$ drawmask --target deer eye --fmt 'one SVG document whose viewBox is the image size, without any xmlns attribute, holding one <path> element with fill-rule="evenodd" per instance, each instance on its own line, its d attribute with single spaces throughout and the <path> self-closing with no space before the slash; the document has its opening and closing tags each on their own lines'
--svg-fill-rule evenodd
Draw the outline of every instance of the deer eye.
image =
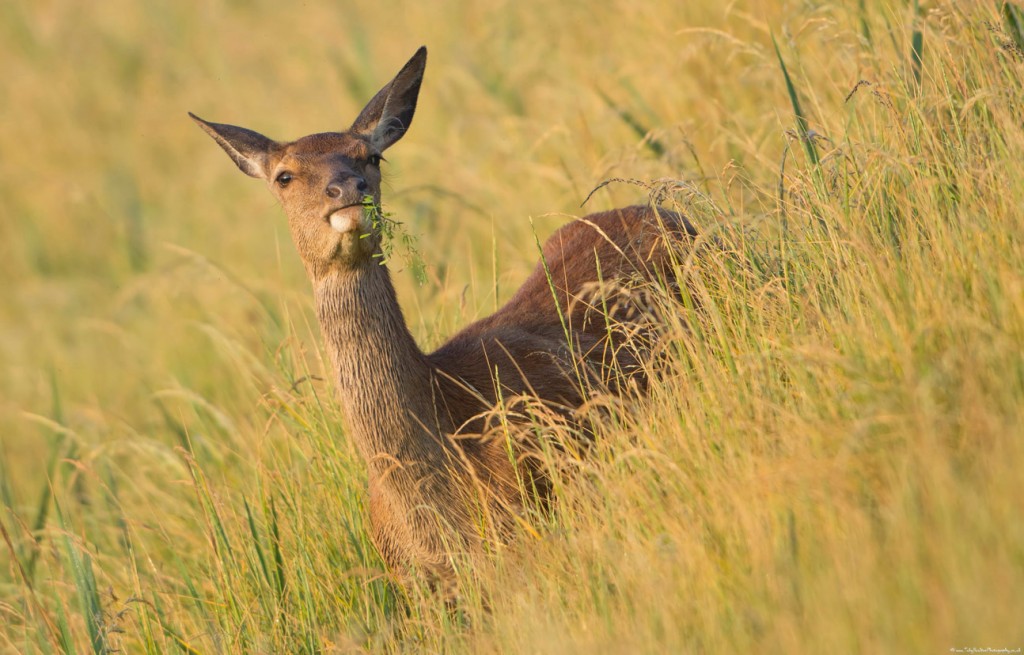
<svg viewBox="0 0 1024 655">
<path fill-rule="evenodd" d="M 373 154 L 367 157 L 367 163 L 373 166 L 378 167 L 383 159 L 381 155 L 377 154 Z"/>
<path fill-rule="evenodd" d="M 275 180 L 278 185 L 282 188 L 287 186 L 292 181 L 293 177 L 291 173 L 286 171 L 281 173 L 277 176 Z"/>
</svg>

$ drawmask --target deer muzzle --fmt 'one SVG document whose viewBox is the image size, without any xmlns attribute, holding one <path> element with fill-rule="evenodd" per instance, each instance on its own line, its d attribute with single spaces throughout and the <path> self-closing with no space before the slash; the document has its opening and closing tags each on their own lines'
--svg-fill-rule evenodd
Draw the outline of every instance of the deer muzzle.
<svg viewBox="0 0 1024 655">
<path fill-rule="evenodd" d="M 365 221 L 364 216 L 364 210 L 361 204 L 351 204 L 336 210 L 330 214 L 328 220 L 332 229 L 342 234 L 346 234 L 360 229 Z"/>
</svg>

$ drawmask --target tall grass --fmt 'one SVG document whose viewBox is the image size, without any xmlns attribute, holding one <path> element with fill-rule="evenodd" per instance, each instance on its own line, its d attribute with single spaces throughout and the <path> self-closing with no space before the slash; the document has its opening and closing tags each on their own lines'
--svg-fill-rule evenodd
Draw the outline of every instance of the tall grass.
<svg viewBox="0 0 1024 655">
<path fill-rule="evenodd" d="M 377 4 L 372 8 L 244 3 L 29 3 L 0 3 L 0 48 L 7 80 L 0 90 L 0 193 L 0 357 L 0 651 L 16 653 L 641 652 L 948 652 L 953 648 L 1019 648 L 1024 642 L 1024 530 L 1020 493 L 1024 463 L 1024 174 L 1019 6 L 999 3 L 764 3 L 752 14 L 731 3 L 653 1 L 602 8 L 515 3 Z M 395 586 L 366 536 L 363 466 L 343 431 L 303 274 L 278 209 L 190 124 L 186 109 L 284 138 L 343 126 L 421 42 L 432 52 L 415 126 L 389 156 L 387 206 L 413 235 L 428 269 L 422 286 L 408 270 L 395 274 L 411 327 L 427 347 L 507 298 L 537 259 L 534 241 L 568 218 L 593 188 L 612 178 L 646 180 L 722 247 L 678 262 L 702 311 L 669 320 L 655 386 L 601 427 L 594 453 L 564 464 L 551 511 L 529 515 L 516 540 L 463 573 L 466 596 L 455 613 L 426 589 Z M 600 188 L 586 210 L 644 201 L 644 188 L 616 182 Z"/>
</svg>

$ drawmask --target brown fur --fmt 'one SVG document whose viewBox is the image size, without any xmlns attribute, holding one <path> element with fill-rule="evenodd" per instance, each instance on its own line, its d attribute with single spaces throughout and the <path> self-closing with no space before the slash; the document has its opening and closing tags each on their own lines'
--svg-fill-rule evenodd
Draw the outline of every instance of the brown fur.
<svg viewBox="0 0 1024 655">
<path fill-rule="evenodd" d="M 636 350 L 623 347 L 628 330 L 644 328 L 634 296 L 622 289 L 637 281 L 673 284 L 670 262 L 674 247 L 695 234 L 692 227 L 678 214 L 646 207 L 630 207 L 588 216 L 560 228 L 543 246 L 542 261 L 516 293 L 499 311 L 464 328 L 433 353 L 423 354 L 409 333 L 386 267 L 379 265 L 381 230 L 359 204 L 368 195 L 379 206 L 381 177 L 375 156 L 399 139 L 411 123 L 425 60 L 423 49 L 374 97 L 347 132 L 311 135 L 290 143 L 278 143 L 247 129 L 197 120 L 247 174 L 264 179 L 286 210 L 293 238 L 313 285 L 317 311 L 350 434 L 368 463 L 371 524 L 374 540 L 386 562 L 398 572 L 417 567 L 443 583 L 453 576 L 452 554 L 478 551 L 483 540 L 502 536 L 522 504 L 520 485 L 504 439 L 489 437 L 487 415 L 501 399 L 531 397 L 568 416 L 583 402 L 587 387 L 604 384 L 621 393 L 629 385 L 644 385 Z"/>
</svg>

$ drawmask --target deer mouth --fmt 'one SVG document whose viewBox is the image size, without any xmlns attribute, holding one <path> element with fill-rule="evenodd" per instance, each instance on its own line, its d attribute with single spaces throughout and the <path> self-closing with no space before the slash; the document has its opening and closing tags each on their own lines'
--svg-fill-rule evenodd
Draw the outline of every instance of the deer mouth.
<svg viewBox="0 0 1024 655">
<path fill-rule="evenodd" d="M 362 222 L 362 203 L 352 203 L 329 211 L 327 217 L 327 221 L 333 230 L 342 234 L 346 234 L 355 230 L 359 227 Z"/>
</svg>

